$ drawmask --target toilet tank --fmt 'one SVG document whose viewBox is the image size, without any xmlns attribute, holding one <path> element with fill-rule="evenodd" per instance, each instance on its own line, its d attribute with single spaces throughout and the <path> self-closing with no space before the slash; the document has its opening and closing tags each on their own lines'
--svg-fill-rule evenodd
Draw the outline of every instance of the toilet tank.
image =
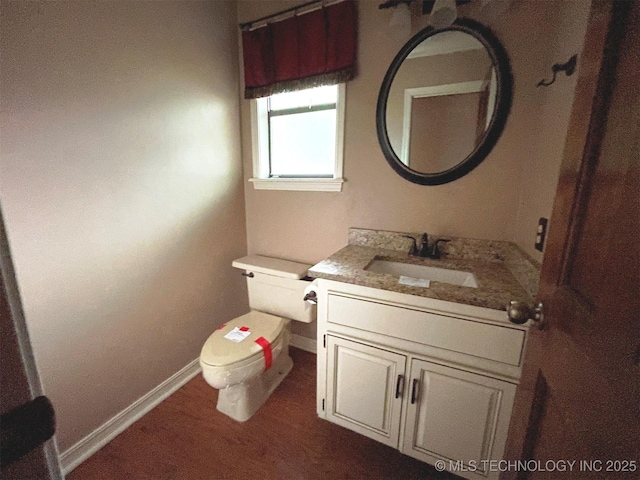
<svg viewBox="0 0 640 480">
<path fill-rule="evenodd" d="M 316 317 L 316 305 L 304 301 L 304 290 L 310 283 L 309 279 L 305 280 L 310 265 L 303 264 L 282 259 L 257 255 L 251 255 L 232 261 L 233 267 L 245 270 L 247 275 L 249 302 L 251 309 L 306 323 L 312 322 Z"/>
</svg>

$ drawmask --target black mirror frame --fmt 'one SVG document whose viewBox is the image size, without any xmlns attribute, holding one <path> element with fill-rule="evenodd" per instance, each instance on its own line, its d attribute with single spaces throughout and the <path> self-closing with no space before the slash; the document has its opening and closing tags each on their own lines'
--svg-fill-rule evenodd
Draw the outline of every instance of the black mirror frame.
<svg viewBox="0 0 640 480">
<path fill-rule="evenodd" d="M 487 156 L 496 144 L 504 129 L 510 111 L 513 92 L 513 80 L 508 55 L 500 42 L 489 28 L 471 19 L 458 18 L 452 26 L 442 29 L 427 27 L 416 34 L 406 43 L 393 60 L 385 76 L 379 93 L 376 112 L 376 124 L 378 139 L 385 158 L 393 169 L 404 178 L 414 183 L 425 185 L 439 185 L 451 182 L 467 174 L 479 165 Z M 436 173 L 421 173 L 406 166 L 399 158 L 390 143 L 386 123 L 387 100 L 393 79 L 403 62 L 412 50 L 423 41 L 436 34 L 446 31 L 460 31 L 471 35 L 484 45 L 496 69 L 497 75 L 496 104 L 493 117 L 479 145 L 462 161 L 450 169 Z"/>
</svg>

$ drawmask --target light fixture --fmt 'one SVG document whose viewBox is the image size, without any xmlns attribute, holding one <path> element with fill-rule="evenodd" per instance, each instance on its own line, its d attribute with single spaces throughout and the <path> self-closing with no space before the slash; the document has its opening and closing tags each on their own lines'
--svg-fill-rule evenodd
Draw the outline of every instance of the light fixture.
<svg viewBox="0 0 640 480">
<path fill-rule="evenodd" d="M 429 24 L 436 29 L 440 29 L 449 27 L 454 23 L 457 18 L 457 6 L 469 4 L 471 0 L 387 0 L 379 5 L 379 9 L 394 9 L 391 20 L 390 26 L 396 29 L 409 31 L 411 26 L 411 13 L 408 7 L 415 1 L 422 2 L 422 15 L 430 15 Z M 495 0 L 482 0 L 484 4 Z M 501 0 L 507 4 L 512 0 Z"/>
<path fill-rule="evenodd" d="M 389 24 L 389 28 L 402 38 L 410 37 L 411 31 L 411 13 L 407 2 L 401 2 L 396 5 L 393 11 Z"/>
<path fill-rule="evenodd" d="M 432 27 L 439 29 L 450 27 L 455 21 L 457 17 L 457 11 L 456 0 L 436 0 L 431 11 L 429 22 Z"/>
</svg>

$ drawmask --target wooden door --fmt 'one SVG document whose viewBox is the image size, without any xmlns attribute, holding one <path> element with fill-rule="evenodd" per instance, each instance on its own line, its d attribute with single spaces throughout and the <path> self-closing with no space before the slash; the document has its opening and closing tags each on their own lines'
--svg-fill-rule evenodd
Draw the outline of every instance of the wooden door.
<svg viewBox="0 0 640 480">
<path fill-rule="evenodd" d="M 398 447 L 406 356 L 400 354 L 328 335 L 327 347 L 327 419 L 333 422 L 395 448 Z"/>
<path fill-rule="evenodd" d="M 580 67 L 577 87 L 542 270 L 539 298 L 544 304 L 546 327 L 544 331 L 532 331 L 521 385 L 518 392 L 511 426 L 508 459 L 537 460 L 508 470 L 503 478 L 548 478 L 609 479 L 640 478 L 640 288 L 640 2 L 597 2 L 592 7 Z"/>
<path fill-rule="evenodd" d="M 502 458 L 516 388 L 514 384 L 486 376 L 417 359 L 412 359 L 407 407 L 406 421 L 402 452 L 436 466 L 470 479 L 493 479 L 499 476 L 489 473 L 489 460 Z M 444 464 L 437 461 L 444 460 Z"/>
</svg>

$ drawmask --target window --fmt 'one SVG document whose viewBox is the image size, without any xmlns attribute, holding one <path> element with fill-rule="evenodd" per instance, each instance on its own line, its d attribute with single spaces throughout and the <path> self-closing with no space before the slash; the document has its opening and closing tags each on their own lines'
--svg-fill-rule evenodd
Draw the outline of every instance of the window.
<svg viewBox="0 0 640 480">
<path fill-rule="evenodd" d="M 272 95 L 268 97 L 252 100 L 252 130 L 254 178 L 250 179 L 256 189 L 331 191 L 340 191 L 342 187 L 342 160 L 344 121 L 344 84 L 340 84 Z"/>
</svg>

